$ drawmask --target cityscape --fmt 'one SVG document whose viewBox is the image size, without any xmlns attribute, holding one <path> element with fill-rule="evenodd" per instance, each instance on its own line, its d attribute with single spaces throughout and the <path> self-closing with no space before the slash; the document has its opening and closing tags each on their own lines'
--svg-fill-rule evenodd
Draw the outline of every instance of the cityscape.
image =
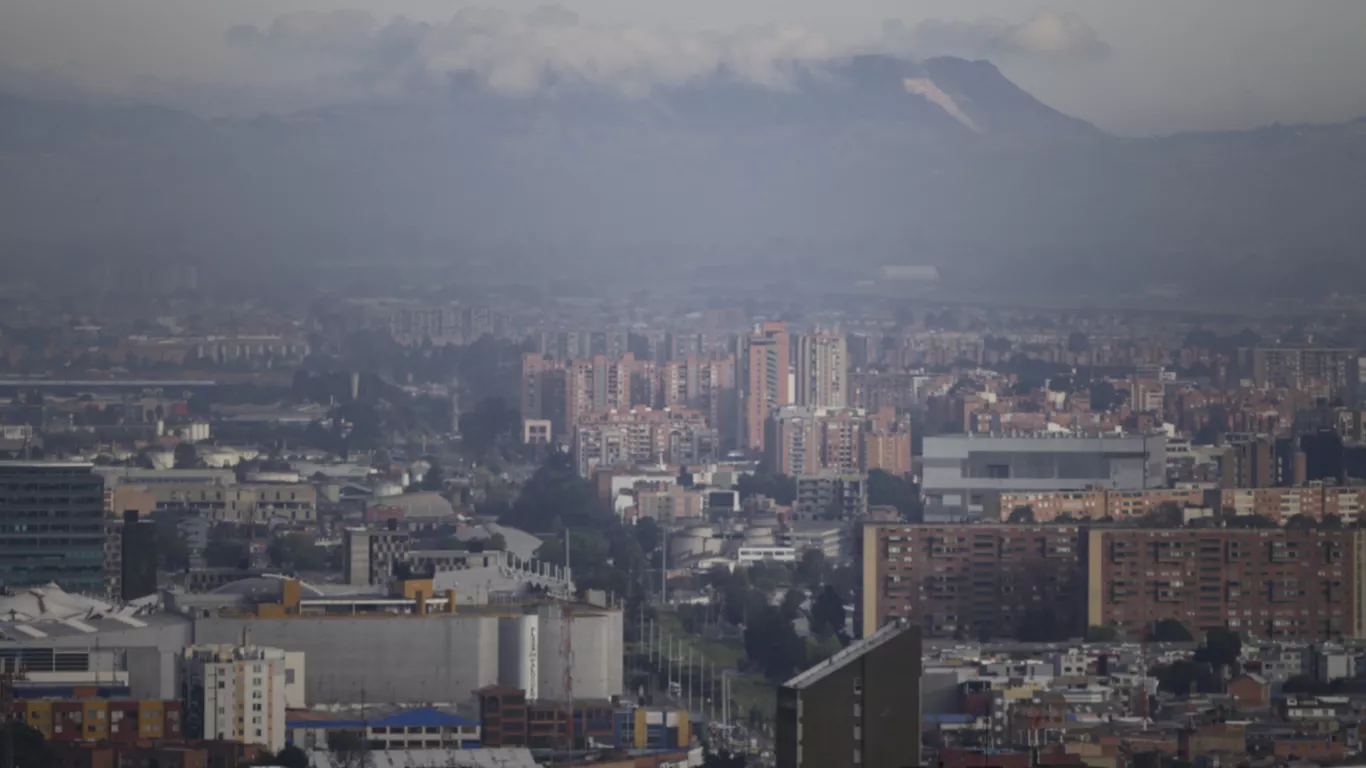
<svg viewBox="0 0 1366 768">
<path fill-rule="evenodd" d="M 890 21 L 868 0 L 844 8 L 793 0 L 790 18 L 699 2 L 696 19 L 613 3 L 491 8 L 419 0 L 169 6 L 138 0 L 20 0 L 0 13 L 0 667 L 0 768 L 1298 768 L 1360 765 L 1366 757 L 1366 113 L 1366 4 L 1314 3 L 1291 30 L 1272 0 L 1170 2 L 1171 21 L 1137 24 L 1150 4 L 1129 2 L 1030 9 L 992 0 Z M 1268 29 L 1285 33 L 1261 52 L 1280 67 L 1272 86 L 1202 67 L 1216 49 L 1252 72 Z"/>
</svg>

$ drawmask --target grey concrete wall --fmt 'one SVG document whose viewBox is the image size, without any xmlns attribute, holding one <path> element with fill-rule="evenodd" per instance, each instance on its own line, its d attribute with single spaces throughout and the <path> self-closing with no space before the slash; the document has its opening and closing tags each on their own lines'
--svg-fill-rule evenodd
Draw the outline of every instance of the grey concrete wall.
<svg viewBox="0 0 1366 768">
<path fill-rule="evenodd" d="M 620 612 L 577 613 L 571 620 L 571 635 L 573 659 L 573 694 L 575 699 L 606 699 L 623 694 L 623 657 L 622 616 Z M 564 698 L 564 625 L 556 608 L 546 608 L 541 611 L 539 682 L 541 698 L 559 700 Z"/>
<path fill-rule="evenodd" d="M 498 621 L 496 617 L 438 615 L 421 618 L 376 617 L 360 618 L 294 618 L 278 619 L 216 618 L 198 619 L 195 624 L 195 643 L 240 643 L 245 627 L 251 644 L 304 652 L 307 671 L 306 698 L 310 705 L 367 701 L 392 703 L 467 702 L 473 690 L 498 681 Z"/>
</svg>

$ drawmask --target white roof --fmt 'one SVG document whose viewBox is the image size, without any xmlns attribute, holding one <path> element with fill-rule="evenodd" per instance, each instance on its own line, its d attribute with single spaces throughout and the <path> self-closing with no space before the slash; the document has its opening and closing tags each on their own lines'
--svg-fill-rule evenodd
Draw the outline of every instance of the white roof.
<svg viewBox="0 0 1366 768">
<path fill-rule="evenodd" d="M 65 592 L 56 583 L 44 586 L 19 590 L 7 595 L 0 595 L 0 621 L 26 623 L 54 623 L 59 622 L 83 631 L 83 620 L 98 618 L 130 617 L 148 605 L 154 604 L 160 599 L 154 595 L 123 605 L 113 604 L 97 598 Z"/>
<path fill-rule="evenodd" d="M 438 766 L 445 768 L 539 768 L 528 748 L 482 748 L 481 749 L 455 750 L 427 749 L 370 751 L 367 756 L 373 768 L 411 768 L 415 766 Z M 332 753 L 326 750 L 312 750 L 309 754 L 310 763 L 317 768 L 331 768 L 341 763 L 333 763 Z"/>
</svg>

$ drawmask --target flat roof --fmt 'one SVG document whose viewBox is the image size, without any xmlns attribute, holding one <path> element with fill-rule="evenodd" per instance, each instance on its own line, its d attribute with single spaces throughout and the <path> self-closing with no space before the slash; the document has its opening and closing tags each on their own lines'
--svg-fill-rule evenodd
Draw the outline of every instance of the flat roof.
<svg viewBox="0 0 1366 768">
<path fill-rule="evenodd" d="M 0 462 L 0 468 L 70 468 L 74 469 L 83 468 L 93 468 L 94 464 L 90 462 L 80 461 L 52 460 L 9 460 Z"/>
</svg>

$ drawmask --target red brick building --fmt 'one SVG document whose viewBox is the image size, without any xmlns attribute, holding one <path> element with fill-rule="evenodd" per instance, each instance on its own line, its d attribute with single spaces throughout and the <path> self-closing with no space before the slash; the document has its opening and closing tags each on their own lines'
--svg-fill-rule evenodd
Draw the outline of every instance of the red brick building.
<svg viewBox="0 0 1366 768">
<path fill-rule="evenodd" d="M 1081 633 L 1084 629 L 1081 610 L 1086 592 L 1079 557 L 1081 528 L 1069 525 L 914 525 L 898 524 L 870 524 L 863 528 L 862 549 L 863 589 L 859 621 L 864 637 L 894 619 L 905 619 L 928 637 L 1011 637 L 1031 615 L 1048 614 L 1049 620 Z"/>
<path fill-rule="evenodd" d="M 1161 619 L 1178 619 L 1196 635 L 1220 626 L 1259 637 L 1304 641 L 1363 636 L 1366 632 L 1357 604 L 1363 583 L 1363 533 L 1353 531 L 1266 529 L 1095 529 L 1086 533 L 1087 624 L 1094 626 L 1115 626 L 1124 637 L 1138 637 Z"/>
</svg>

